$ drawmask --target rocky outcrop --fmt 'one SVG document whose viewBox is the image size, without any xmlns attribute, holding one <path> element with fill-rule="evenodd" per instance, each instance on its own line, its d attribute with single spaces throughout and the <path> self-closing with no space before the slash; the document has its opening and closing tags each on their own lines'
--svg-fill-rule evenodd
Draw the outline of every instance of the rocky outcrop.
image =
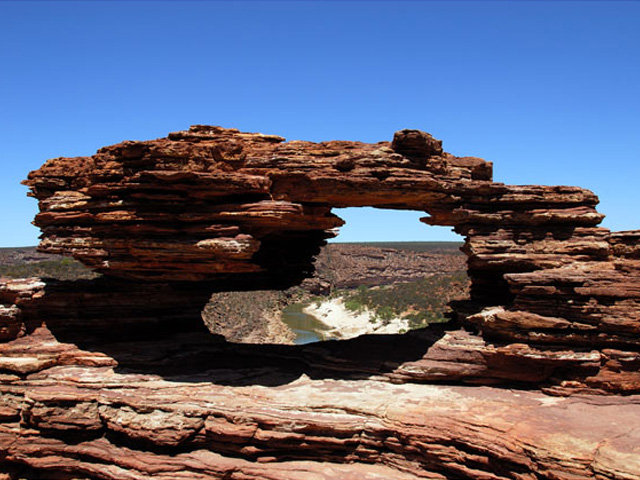
<svg viewBox="0 0 640 480">
<path fill-rule="evenodd" d="M 105 275 L 99 279 L 70 282 L 30 280 L 6 282 L 0 288 L 0 391 L 0 470 L 12 477 L 86 478 L 472 478 L 501 479 L 638 478 L 639 354 L 638 232 L 612 233 L 600 227 L 596 195 L 578 187 L 511 186 L 492 182 L 490 162 L 447 154 L 431 135 L 412 130 L 398 132 L 391 143 L 285 141 L 279 137 L 198 126 L 154 141 L 123 143 L 102 149 L 92 157 L 52 159 L 26 181 L 41 207 L 35 222 L 44 231 L 40 251 L 69 254 Z M 234 345 L 206 334 L 198 313 L 212 292 L 291 286 L 311 274 L 313 257 L 341 220 L 331 213 L 331 207 L 364 206 L 425 211 L 427 224 L 451 226 L 464 237 L 472 298 L 455 305 L 456 317 L 451 323 L 401 335 L 379 336 L 308 346 Z"/>
<path fill-rule="evenodd" d="M 487 304 L 502 304 L 510 295 L 502 274 L 563 266 L 574 262 L 606 259 L 610 248 L 605 229 L 593 228 L 604 217 L 596 211 L 597 197 L 587 190 L 572 187 L 509 186 L 491 181 L 492 164 L 473 157 L 456 157 L 443 151 L 437 142 L 421 132 L 407 130 L 396 133 L 393 143 L 323 142 L 284 141 L 282 137 L 246 133 L 214 127 L 198 126 L 154 141 L 125 143 L 103 148 L 95 156 L 49 160 L 40 170 L 31 173 L 26 183 L 41 206 L 34 222 L 44 231 L 40 251 L 69 254 L 98 271 L 116 277 L 149 281 L 195 281 L 229 279 L 255 287 L 296 284 L 312 271 L 313 256 L 342 221 L 330 212 L 332 207 L 365 206 L 426 211 L 425 223 L 452 226 L 465 237 L 473 297 Z"/>
<path fill-rule="evenodd" d="M 202 312 L 202 318 L 209 331 L 216 335 L 220 335 L 230 342 L 247 343 L 292 344 L 297 336 L 282 320 L 282 312 L 290 300 L 289 292 L 274 290 L 255 290 L 253 291 L 226 292 L 217 292 L 212 295 Z"/>
</svg>

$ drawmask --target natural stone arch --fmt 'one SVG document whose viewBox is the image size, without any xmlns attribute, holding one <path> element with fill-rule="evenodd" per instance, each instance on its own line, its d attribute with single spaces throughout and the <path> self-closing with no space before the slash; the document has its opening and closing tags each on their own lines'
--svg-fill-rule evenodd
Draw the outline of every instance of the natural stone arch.
<svg viewBox="0 0 640 480">
<path fill-rule="evenodd" d="M 152 141 L 122 143 L 101 149 L 92 157 L 51 159 L 25 181 L 41 206 L 35 222 L 43 231 L 40 251 L 69 254 L 105 275 L 101 281 L 73 288 L 78 299 L 72 308 L 62 309 L 58 320 L 48 312 L 48 324 L 81 338 L 93 336 L 100 341 L 113 334 L 109 291 L 130 292 L 117 314 L 119 325 L 133 325 L 121 331 L 160 332 L 164 335 L 203 328 L 198 314 L 211 291 L 281 288 L 298 283 L 313 271 L 313 258 L 341 220 L 330 212 L 333 207 L 366 206 L 427 212 L 425 224 L 451 226 L 465 238 L 472 301 L 456 305 L 457 321 L 451 328 L 465 327 L 483 340 L 474 344 L 464 332 L 453 356 L 468 357 L 465 349 L 476 349 L 485 341 L 497 341 L 504 346 L 481 354 L 481 366 L 462 373 L 442 373 L 439 365 L 418 376 L 424 380 L 474 378 L 506 381 L 526 375 L 528 383 L 564 379 L 613 391 L 638 389 L 637 372 L 628 375 L 640 359 L 640 305 L 637 232 L 612 233 L 597 226 L 603 216 L 594 209 L 599 199 L 585 188 L 562 186 L 512 186 L 492 181 L 492 164 L 476 157 L 457 157 L 442 150 L 441 141 L 414 129 L 397 132 L 392 142 L 367 143 L 344 141 L 315 143 L 207 126 L 198 126 Z M 15 336 L 23 324 L 37 326 L 55 294 L 70 287 L 49 286 L 49 293 L 35 295 L 26 302 L 5 338 Z M 577 357 L 558 353 L 558 347 L 579 349 Z M 69 310 L 78 312 L 76 325 L 69 324 Z M 162 298 L 150 308 L 143 301 L 153 300 L 156 291 Z M 496 359 L 511 358 L 513 365 Z M 616 359 L 625 357 L 624 369 Z"/>
<path fill-rule="evenodd" d="M 331 213 L 331 208 L 366 206 L 423 211 L 430 215 L 423 220 L 430 225 L 450 226 L 465 237 L 473 299 L 483 305 L 508 304 L 512 298 L 504 275 L 560 267 L 579 261 L 604 260 L 609 255 L 608 230 L 595 227 L 604 217 L 595 210 L 598 199 L 592 192 L 576 187 L 509 186 L 492 181 L 492 164 L 476 157 L 457 157 L 442 150 L 442 142 L 419 130 L 397 131 L 392 142 L 369 143 L 340 141 L 319 142 L 287 141 L 278 136 L 244 133 L 219 127 L 195 126 L 189 130 L 170 134 L 167 138 L 144 142 L 126 142 L 101 149 L 92 157 L 52 159 L 25 182 L 40 201 L 40 211 L 34 222 L 44 231 L 40 251 L 69 254 L 98 271 L 114 277 L 155 282 L 189 281 L 194 282 L 222 281 L 235 288 L 291 285 L 311 274 L 313 257 L 341 220 Z"/>
<path fill-rule="evenodd" d="M 576 187 L 509 186 L 491 181 L 490 163 L 474 158 L 458 158 L 440 151 L 438 142 L 420 131 L 399 131 L 393 143 L 323 142 L 284 142 L 282 138 L 199 126 L 151 142 L 127 142 L 102 149 L 92 157 L 51 160 L 26 181 L 41 204 L 36 223 L 43 229 L 42 251 L 71 254 L 106 275 L 96 280 L 69 282 L 33 279 L 0 282 L 0 475 L 115 478 L 170 478 L 178 473 L 199 478 L 297 478 L 311 471 L 320 478 L 451 478 L 545 478 L 584 475 L 637 479 L 637 397 L 598 398 L 594 395 L 640 393 L 640 231 L 611 233 L 600 227 L 595 194 Z M 458 321 L 393 336 L 377 335 L 315 347 L 272 345 L 230 345 L 204 334 L 197 313 L 212 290 L 294 284 L 307 274 L 312 256 L 338 221 L 330 208 L 349 204 L 428 211 L 427 223 L 452 226 L 465 237 L 474 305 L 457 306 Z M 572 398 L 551 398 L 539 392 L 556 395 L 591 394 Z M 474 412 L 472 421 L 459 421 L 463 412 Z M 567 455 L 566 444 L 580 447 Z"/>
</svg>

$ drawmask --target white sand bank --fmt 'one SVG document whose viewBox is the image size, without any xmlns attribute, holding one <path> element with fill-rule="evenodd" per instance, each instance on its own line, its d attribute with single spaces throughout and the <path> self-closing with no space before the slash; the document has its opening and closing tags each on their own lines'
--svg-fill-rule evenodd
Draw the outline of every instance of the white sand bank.
<svg viewBox="0 0 640 480">
<path fill-rule="evenodd" d="M 390 321 L 384 322 L 376 318 L 374 313 L 367 310 L 357 313 L 347 310 L 344 305 L 342 297 L 325 300 L 318 306 L 314 304 L 304 308 L 304 312 L 315 317 L 322 323 L 327 326 L 328 330 L 323 333 L 326 339 L 332 338 L 347 339 L 370 333 L 379 334 L 391 334 L 403 332 L 409 329 L 408 321 L 400 318 L 394 318 Z"/>
</svg>

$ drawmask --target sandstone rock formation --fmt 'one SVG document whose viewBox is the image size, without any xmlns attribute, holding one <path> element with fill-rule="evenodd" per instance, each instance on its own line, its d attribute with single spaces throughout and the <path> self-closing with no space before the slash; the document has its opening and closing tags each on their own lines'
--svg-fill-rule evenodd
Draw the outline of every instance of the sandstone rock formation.
<svg viewBox="0 0 640 480">
<path fill-rule="evenodd" d="M 311 270 L 312 259 L 322 242 L 343 222 L 330 212 L 332 207 L 366 206 L 427 211 L 426 224 L 454 226 L 465 237 L 474 298 L 492 304 L 510 297 L 503 274 L 559 267 L 579 261 L 607 260 L 609 254 L 608 231 L 595 227 L 604 217 L 595 210 L 598 199 L 592 192 L 574 187 L 508 186 L 491 181 L 492 165 L 478 158 L 452 156 L 423 140 L 425 151 L 420 158 L 415 137 L 428 134 L 409 130 L 396 133 L 393 143 L 368 144 L 338 141 L 315 143 L 298 141 L 286 142 L 281 137 L 237 132 L 216 127 L 196 126 L 187 131 L 170 134 L 168 138 L 145 142 L 126 142 L 101 149 L 92 157 L 52 159 L 26 181 L 41 206 L 34 222 L 44 231 L 40 251 L 69 254 L 100 272 L 123 278 L 156 281 L 247 279 L 252 288 L 263 279 L 268 285 L 296 283 Z"/>
<path fill-rule="evenodd" d="M 4 282 L 0 287 L 0 471 L 12 478 L 274 478 L 464 478 L 511 479 L 640 478 L 640 308 L 638 231 L 613 233 L 597 226 L 603 216 L 596 211 L 597 196 L 578 187 L 511 186 L 493 182 L 490 162 L 444 153 L 441 142 L 418 130 L 397 132 L 392 143 L 304 142 L 197 125 L 155 141 L 123 143 L 102 149 L 92 157 L 52 159 L 26 181 L 41 207 L 35 222 L 43 231 L 40 251 L 69 254 L 105 275 L 100 279 L 71 282 L 31 280 Z M 397 336 L 369 337 L 311 346 L 233 345 L 206 334 L 198 313 L 213 291 L 286 287 L 311 275 L 313 256 L 342 221 L 330 212 L 332 207 L 364 206 L 425 211 L 427 224 L 453 226 L 465 239 L 472 298 L 455 306 L 457 317 L 448 324 Z"/>
</svg>

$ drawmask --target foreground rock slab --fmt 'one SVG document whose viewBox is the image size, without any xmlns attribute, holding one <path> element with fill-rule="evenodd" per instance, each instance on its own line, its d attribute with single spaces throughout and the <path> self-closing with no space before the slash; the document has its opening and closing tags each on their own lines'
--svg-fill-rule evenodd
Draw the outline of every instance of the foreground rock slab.
<svg viewBox="0 0 640 480">
<path fill-rule="evenodd" d="M 381 379 L 312 379 L 305 374 L 279 385 L 224 386 L 193 377 L 170 381 L 157 375 L 119 373 L 103 361 L 103 366 L 63 365 L 52 367 L 2 385 L 0 456 L 3 470 L 17 476 L 35 471 L 78 478 L 123 479 L 199 478 L 262 479 L 478 479 L 640 479 L 640 396 L 618 397 L 590 396 L 554 397 L 538 392 L 502 388 L 390 383 Z"/>
<path fill-rule="evenodd" d="M 366 342 L 381 342 L 377 336 L 306 347 L 235 345 L 188 336 L 154 342 L 127 360 L 135 345 L 122 344 L 109 347 L 116 358 L 58 342 L 46 328 L 0 347 L 3 360 L 0 388 L 0 471 L 12 478 L 166 479 L 170 478 L 289 479 L 575 479 L 640 479 L 640 396 L 573 395 L 566 397 L 551 396 L 539 391 L 483 386 L 462 386 L 420 383 L 456 373 L 471 383 L 493 375 L 496 382 L 517 372 L 511 368 L 460 362 L 460 355 L 442 353 L 464 346 L 470 357 L 492 350 L 462 332 L 447 334 L 421 357 L 410 363 L 387 357 L 382 347 L 377 362 L 357 360 L 361 348 L 376 348 Z M 173 348 L 173 362 L 166 363 Z"/>
</svg>

